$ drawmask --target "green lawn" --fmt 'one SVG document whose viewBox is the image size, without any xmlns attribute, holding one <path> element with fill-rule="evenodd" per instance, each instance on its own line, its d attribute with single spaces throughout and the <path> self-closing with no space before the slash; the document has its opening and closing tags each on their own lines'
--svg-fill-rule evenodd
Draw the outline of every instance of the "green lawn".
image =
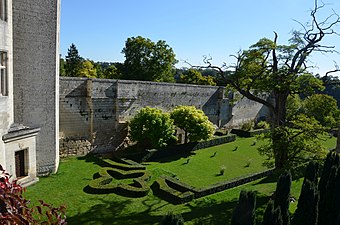
<svg viewBox="0 0 340 225">
<path fill-rule="evenodd" d="M 190 156 L 170 158 L 157 162 L 147 163 L 147 169 L 151 171 L 162 169 L 171 174 L 175 174 L 181 181 L 196 187 L 201 187 L 242 176 L 253 174 L 253 173 L 263 171 L 267 169 L 266 167 L 262 165 L 264 158 L 258 154 L 257 147 L 262 143 L 258 141 L 254 146 L 255 138 L 240 138 L 235 142 L 229 143 L 208 148 L 203 150 L 199 150 L 195 152 Z M 225 171 L 224 175 L 220 175 L 220 168 L 225 166 Z"/>
<path fill-rule="evenodd" d="M 275 191 L 276 179 L 272 177 L 261 179 L 245 185 L 198 199 L 183 205 L 173 205 L 156 197 L 150 192 L 147 197 L 137 198 L 128 198 L 113 194 L 94 195 L 86 193 L 84 189 L 92 179 L 93 174 L 99 171 L 102 165 L 102 160 L 92 157 L 72 158 L 62 160 L 58 173 L 41 179 L 37 184 L 27 188 L 26 197 L 32 200 L 33 205 L 39 198 L 56 206 L 63 204 L 67 206 L 68 224 L 138 224 L 159 224 L 163 215 L 170 211 L 182 214 L 187 224 L 228 224 L 232 211 L 236 204 L 240 190 L 244 189 L 257 191 L 257 214 L 262 215 L 269 196 Z M 251 169 L 260 170 L 264 169 L 261 164 L 261 157 L 257 155 L 256 146 L 250 146 L 255 139 L 238 139 L 237 142 L 197 151 L 195 155 L 191 156 L 188 164 L 184 164 L 188 158 L 167 159 L 163 162 L 151 163 L 146 168 L 157 176 L 165 171 L 169 174 L 176 174 L 181 180 L 197 186 L 203 186 L 223 180 L 242 175 Z M 292 194 L 297 199 L 300 191 L 302 179 L 293 181 Z M 226 171 L 223 176 L 217 176 L 220 165 L 225 165 Z M 335 139 L 330 139 L 325 144 L 328 148 L 335 147 Z M 245 167 L 248 159 L 252 159 L 249 167 Z M 292 211 L 297 207 L 295 202 L 291 206 Z M 236 170 L 232 170 L 232 163 L 236 163 Z M 240 146 L 236 151 L 232 151 L 236 145 Z M 245 156 L 233 157 L 238 153 Z M 215 157 L 210 157 L 216 152 Z M 242 147 L 246 146 L 248 151 Z"/>
</svg>

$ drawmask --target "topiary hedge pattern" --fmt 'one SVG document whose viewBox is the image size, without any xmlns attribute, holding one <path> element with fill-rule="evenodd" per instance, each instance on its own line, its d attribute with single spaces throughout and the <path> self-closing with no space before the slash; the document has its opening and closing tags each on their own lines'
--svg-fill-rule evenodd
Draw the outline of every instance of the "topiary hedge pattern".
<svg viewBox="0 0 340 225">
<path fill-rule="evenodd" d="M 194 193 L 190 191 L 183 191 L 171 187 L 168 182 L 169 180 L 165 177 L 161 177 L 155 181 L 151 187 L 155 195 L 173 204 L 181 204 L 192 201 L 194 198 Z"/>
<path fill-rule="evenodd" d="M 102 168 L 98 173 L 94 175 L 94 179 L 90 182 L 88 186 L 92 193 L 101 194 L 114 193 L 128 197 L 142 197 L 147 195 L 150 190 L 150 187 L 148 183 L 151 177 L 151 173 L 142 165 L 128 161 L 121 160 L 117 162 L 109 160 L 105 160 L 106 164 L 112 166 Z M 225 181 L 202 188 L 196 188 L 180 181 L 178 179 L 166 176 L 161 176 L 153 183 L 151 187 L 155 195 L 173 204 L 182 204 L 193 200 L 199 198 L 245 184 L 272 174 L 275 170 L 273 169 L 262 172 L 245 177 L 240 178 L 230 181 Z"/>
<path fill-rule="evenodd" d="M 89 187 L 92 193 L 102 194 L 111 193 L 115 193 L 123 196 L 130 197 L 142 197 L 147 195 L 150 189 L 149 185 L 147 183 L 151 177 L 151 173 L 144 168 L 146 167 L 139 165 L 133 165 L 120 163 L 112 161 L 105 161 L 112 165 L 112 167 L 106 167 L 102 168 L 98 174 L 95 174 L 94 179 L 89 183 Z"/>
</svg>

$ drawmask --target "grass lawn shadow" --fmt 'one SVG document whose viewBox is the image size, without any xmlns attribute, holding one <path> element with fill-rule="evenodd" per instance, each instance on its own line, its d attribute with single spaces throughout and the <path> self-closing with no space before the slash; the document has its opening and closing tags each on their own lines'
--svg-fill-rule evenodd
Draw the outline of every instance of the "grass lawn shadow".
<svg viewBox="0 0 340 225">
<path fill-rule="evenodd" d="M 100 166 L 101 167 L 109 167 L 113 166 L 103 160 L 102 159 L 102 158 L 96 156 L 91 154 L 88 154 L 88 155 L 80 157 L 77 157 L 77 160 L 82 160 L 86 162 L 90 162 Z"/>
<path fill-rule="evenodd" d="M 188 158 L 188 159 L 189 161 L 189 162 L 185 162 L 181 165 L 189 164 L 190 163 L 190 159 L 189 157 L 194 156 L 192 155 L 196 155 L 197 154 L 193 151 L 185 151 L 187 152 L 182 152 L 176 155 L 163 158 L 151 160 L 148 161 L 152 162 L 156 162 L 163 163 L 169 162 L 176 161 L 182 158 Z"/>
<path fill-rule="evenodd" d="M 238 202 L 238 199 L 234 199 L 230 201 L 226 201 L 218 203 L 216 201 L 209 199 L 210 200 L 202 201 L 198 202 L 197 205 L 188 205 L 190 209 L 190 212 L 184 213 L 182 215 L 185 221 L 191 221 L 194 225 L 216 224 L 230 224 L 233 211 L 236 206 Z M 266 196 L 257 196 L 256 201 L 256 206 L 257 224 L 261 224 L 262 216 L 266 206 L 270 198 Z"/>
<path fill-rule="evenodd" d="M 69 225 L 75 224 L 73 225 L 84 224 L 82 225 L 91 224 L 104 224 L 102 225 L 111 224 L 117 225 L 124 224 L 134 225 L 147 224 L 153 224 L 158 222 L 162 220 L 162 216 L 152 215 L 150 214 L 151 210 L 147 210 L 142 212 L 131 212 L 127 215 L 121 214 L 130 204 L 134 204 L 132 200 L 118 201 L 113 200 L 115 199 L 109 200 L 111 201 L 101 199 L 101 203 L 92 206 L 88 211 L 80 213 L 74 216 L 68 217 L 67 221 Z"/>
</svg>

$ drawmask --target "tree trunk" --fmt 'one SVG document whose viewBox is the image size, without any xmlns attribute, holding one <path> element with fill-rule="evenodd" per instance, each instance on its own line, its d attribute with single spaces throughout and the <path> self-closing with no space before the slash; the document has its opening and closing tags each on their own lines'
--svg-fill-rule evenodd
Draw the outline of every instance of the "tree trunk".
<svg viewBox="0 0 340 225">
<path fill-rule="evenodd" d="M 287 135 L 283 129 L 279 129 L 286 125 L 286 106 L 288 95 L 287 93 L 276 93 L 275 96 L 275 109 L 273 113 L 273 125 L 272 130 L 273 128 L 272 135 L 273 148 L 275 163 L 275 168 L 277 169 L 281 169 L 285 167 L 287 163 L 288 159 L 288 144 Z"/>
<path fill-rule="evenodd" d="M 188 132 L 185 130 L 184 129 L 185 135 L 185 141 L 184 139 L 185 144 L 188 143 Z"/>
</svg>

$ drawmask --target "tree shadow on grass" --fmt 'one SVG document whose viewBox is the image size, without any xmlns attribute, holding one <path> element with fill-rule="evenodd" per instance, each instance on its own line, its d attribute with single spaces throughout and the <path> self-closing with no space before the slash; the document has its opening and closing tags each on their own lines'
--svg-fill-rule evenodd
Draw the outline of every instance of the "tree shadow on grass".
<svg viewBox="0 0 340 225">
<path fill-rule="evenodd" d="M 88 155 L 76 158 L 79 160 L 84 160 L 85 162 L 89 162 L 93 163 L 102 167 L 111 167 L 111 164 L 108 163 L 101 159 L 101 158 L 91 154 L 88 154 Z"/>
<path fill-rule="evenodd" d="M 230 224 L 232 216 L 233 211 L 236 206 L 238 202 L 238 199 L 232 199 L 234 200 L 217 203 L 213 200 L 209 201 L 202 201 L 198 202 L 198 204 L 193 206 L 189 205 L 190 210 L 192 211 L 184 213 L 182 215 L 185 221 L 190 221 L 196 225 L 205 225 L 210 224 L 217 225 Z M 258 224 L 260 224 L 264 210 L 270 197 L 264 196 L 257 196 L 256 201 L 256 215 Z"/>
<path fill-rule="evenodd" d="M 152 224 L 157 223 L 162 220 L 162 216 L 155 215 L 151 215 L 149 209 L 141 212 L 136 212 L 124 213 L 125 209 L 131 204 L 133 204 L 133 200 L 117 201 L 113 199 L 109 201 L 101 199 L 101 203 L 94 205 L 87 211 L 67 218 L 68 225 L 76 225 L 83 224 L 81 225 L 92 224 L 101 224 L 105 225 L 108 224 L 117 225 L 126 224 L 133 225 L 148 224 Z"/>
<path fill-rule="evenodd" d="M 260 184 L 276 183 L 277 181 L 279 176 L 278 175 L 274 173 L 274 174 L 268 176 L 259 180 L 257 181 L 259 182 L 254 183 L 253 186 L 255 186 L 259 184 Z"/>
<path fill-rule="evenodd" d="M 187 159 L 192 156 L 197 154 L 193 151 L 184 151 L 186 152 L 181 152 L 173 156 L 163 157 L 165 158 L 154 159 L 148 160 L 151 161 L 157 162 L 161 163 L 164 163 L 169 162 L 176 161 L 182 158 L 187 158 Z M 184 165 L 189 163 L 190 162 L 183 164 Z"/>
</svg>

